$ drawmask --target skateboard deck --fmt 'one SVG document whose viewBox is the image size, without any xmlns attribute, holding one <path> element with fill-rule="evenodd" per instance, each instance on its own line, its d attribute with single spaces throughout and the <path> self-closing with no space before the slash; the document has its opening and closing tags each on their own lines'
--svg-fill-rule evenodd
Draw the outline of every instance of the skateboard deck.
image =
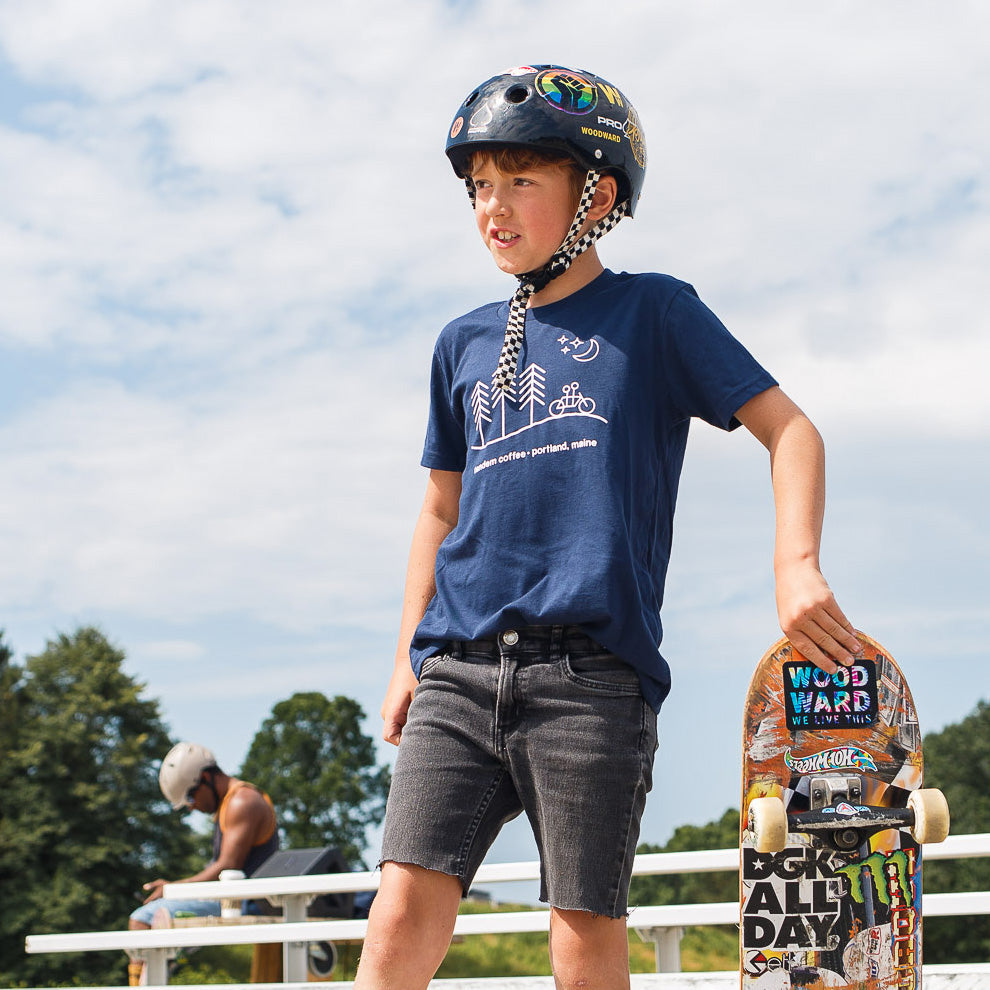
<svg viewBox="0 0 990 990">
<path fill-rule="evenodd" d="M 854 990 L 914 990 L 921 987 L 921 892 L 922 841 L 940 841 L 948 832 L 948 810 L 940 792 L 921 789 L 923 766 L 920 730 L 910 689 L 896 662 L 876 640 L 857 632 L 864 649 L 851 666 L 831 675 L 804 659 L 785 638 L 765 653 L 751 680 L 744 713 L 740 862 L 740 977 L 743 990 L 848 988 Z"/>
</svg>

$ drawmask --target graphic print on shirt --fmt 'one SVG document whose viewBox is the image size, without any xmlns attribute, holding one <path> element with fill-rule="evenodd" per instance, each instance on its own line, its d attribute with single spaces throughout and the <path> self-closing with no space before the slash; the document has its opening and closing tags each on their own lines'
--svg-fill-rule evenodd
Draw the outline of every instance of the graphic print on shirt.
<svg viewBox="0 0 990 990">
<path fill-rule="evenodd" d="M 525 365 L 506 391 L 496 386 L 494 373 L 490 383 L 477 379 L 470 396 L 472 418 L 477 434 L 477 442 L 471 445 L 473 450 L 482 450 L 491 445 L 516 436 L 550 421 L 568 417 L 589 417 L 604 423 L 609 421 L 596 412 L 597 404 L 594 398 L 583 393 L 580 382 L 568 374 L 553 399 L 548 401 L 547 370 L 535 362 Z M 592 362 L 599 354 L 599 343 L 594 337 L 587 340 L 564 333 L 557 339 L 561 353 L 580 363 Z"/>
<path fill-rule="evenodd" d="M 565 334 L 558 338 L 557 342 L 562 345 L 561 349 L 562 353 L 570 355 L 573 360 L 583 363 L 590 362 L 598 356 L 599 350 L 599 343 L 594 337 L 586 341 L 578 337 Z"/>
</svg>

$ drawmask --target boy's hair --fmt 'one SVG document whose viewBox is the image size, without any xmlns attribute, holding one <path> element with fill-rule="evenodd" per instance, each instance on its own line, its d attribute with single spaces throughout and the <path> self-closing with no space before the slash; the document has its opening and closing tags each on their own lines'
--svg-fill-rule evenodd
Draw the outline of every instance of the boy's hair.
<svg viewBox="0 0 990 990">
<path fill-rule="evenodd" d="M 485 164 L 490 162 L 498 171 L 509 174 L 522 172 L 540 166 L 557 166 L 567 171 L 574 199 L 578 200 L 584 187 L 587 171 L 572 157 L 562 154 L 535 148 L 506 145 L 479 149 L 470 153 L 465 160 L 464 171 L 466 175 L 471 176 Z"/>
</svg>

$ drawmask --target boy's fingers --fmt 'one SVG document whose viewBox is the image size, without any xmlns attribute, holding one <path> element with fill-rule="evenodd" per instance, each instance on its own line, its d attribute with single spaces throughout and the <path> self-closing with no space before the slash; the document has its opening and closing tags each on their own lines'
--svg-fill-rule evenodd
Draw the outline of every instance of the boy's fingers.
<svg viewBox="0 0 990 990">
<path fill-rule="evenodd" d="M 853 657 L 862 652 L 864 647 L 857 638 L 852 627 L 848 625 L 845 625 L 832 632 L 833 638 L 839 642 L 843 648 L 847 650 Z"/>
<path fill-rule="evenodd" d="M 843 625 L 827 613 L 814 622 L 807 624 L 805 629 L 795 630 L 789 636 L 793 645 L 805 658 L 829 673 L 835 673 L 839 665 L 847 666 L 853 663 L 854 658 L 863 648 L 848 625 Z"/>
<path fill-rule="evenodd" d="M 856 638 L 851 626 L 836 605 L 835 612 L 839 614 L 835 616 L 826 611 L 816 617 L 814 624 L 808 631 L 808 635 L 823 652 L 843 663 L 851 662 L 853 657 L 863 649 Z"/>
<path fill-rule="evenodd" d="M 835 673 L 838 669 L 838 665 L 829 654 L 825 653 L 809 636 L 801 632 L 792 632 L 789 637 L 793 646 L 804 658 L 828 673 Z"/>
<path fill-rule="evenodd" d="M 838 642 L 847 650 L 852 653 L 857 653 L 862 650 L 862 646 L 856 638 L 853 626 L 835 600 L 831 595 L 830 600 L 824 605 L 817 620 L 824 632 Z"/>
</svg>

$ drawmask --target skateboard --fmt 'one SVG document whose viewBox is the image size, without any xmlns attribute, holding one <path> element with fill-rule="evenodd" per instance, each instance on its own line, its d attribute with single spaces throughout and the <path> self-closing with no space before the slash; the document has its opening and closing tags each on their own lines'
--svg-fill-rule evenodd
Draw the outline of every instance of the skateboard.
<svg viewBox="0 0 990 990">
<path fill-rule="evenodd" d="M 920 731 L 910 690 L 896 662 L 880 644 L 857 631 L 863 650 L 850 666 L 830 675 L 805 659 L 785 638 L 767 650 L 752 676 L 744 711 L 740 861 L 740 973 L 742 990 L 786 990 L 790 988 L 868 990 L 916 990 L 921 987 L 922 843 L 942 841 L 948 833 L 949 811 L 941 791 L 922 788 L 923 762 Z"/>
</svg>

